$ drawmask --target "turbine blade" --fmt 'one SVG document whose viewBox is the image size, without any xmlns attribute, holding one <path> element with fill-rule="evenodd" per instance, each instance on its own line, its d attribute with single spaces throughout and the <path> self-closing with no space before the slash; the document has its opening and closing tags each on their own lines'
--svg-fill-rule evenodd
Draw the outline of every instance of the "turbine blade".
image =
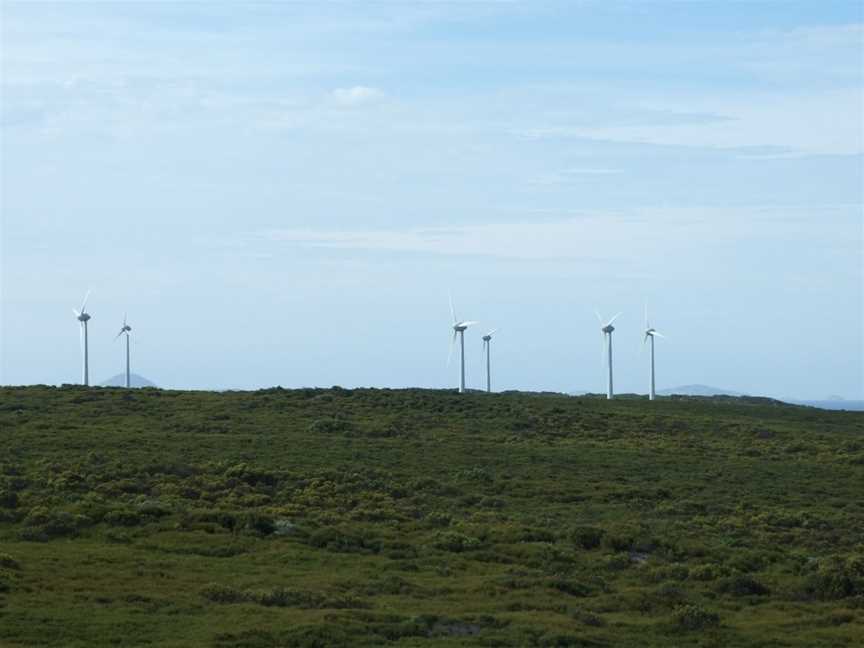
<svg viewBox="0 0 864 648">
<path fill-rule="evenodd" d="M 454 307 L 453 302 L 452 296 L 452 292 L 448 294 L 449 298 L 449 303 L 451 314 L 454 324 L 458 323 L 457 322 L 457 318 Z"/>
<path fill-rule="evenodd" d="M 74 315 L 75 313 L 76 318 L 80 316 L 82 314 L 78 310 L 73 308 L 72 311 Z"/>
<path fill-rule="evenodd" d="M 646 303 L 645 308 L 645 330 L 650 329 L 649 318 L 648 311 L 648 307 Z"/>
<path fill-rule="evenodd" d="M 665 340 L 666 336 L 660 333 L 655 330 L 652 334 L 653 335 L 657 337 L 664 338 Z"/>
<path fill-rule="evenodd" d="M 489 331 L 486 335 L 491 336 L 500 330 L 496 328 Z"/>
<path fill-rule="evenodd" d="M 619 312 L 610 319 L 606 325 L 610 325 L 623 313 Z"/>
<path fill-rule="evenodd" d="M 465 321 L 458 324 L 461 326 L 467 327 L 478 324 L 480 323 L 477 321 Z"/>
<path fill-rule="evenodd" d="M 603 323 L 604 321 L 599 311 L 595 309 L 595 311 L 594 312 L 598 320 L 598 321 L 601 325 L 601 328 L 604 324 Z"/>
<path fill-rule="evenodd" d="M 86 293 L 80 310 L 81 310 L 82 313 L 86 312 L 86 305 L 90 295 L 91 291 L 91 290 L 88 289 L 87 293 Z"/>
<path fill-rule="evenodd" d="M 454 329 L 449 348 L 447 363 L 448 368 L 450 365 L 458 333 L 455 329 Z"/>
</svg>

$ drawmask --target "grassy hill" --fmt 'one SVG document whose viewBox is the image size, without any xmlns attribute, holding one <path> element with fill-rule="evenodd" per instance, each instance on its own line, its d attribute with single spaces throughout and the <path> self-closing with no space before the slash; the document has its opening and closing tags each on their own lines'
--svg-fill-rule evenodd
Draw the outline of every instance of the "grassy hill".
<svg viewBox="0 0 864 648">
<path fill-rule="evenodd" d="M 0 389 L 0 646 L 193 646 L 261 648 L 288 646 L 857 646 L 864 638 L 864 415 L 788 406 L 763 399 L 605 399 L 512 393 L 487 395 L 421 390 L 272 390 L 220 393 L 143 390 L 32 387 Z"/>
</svg>

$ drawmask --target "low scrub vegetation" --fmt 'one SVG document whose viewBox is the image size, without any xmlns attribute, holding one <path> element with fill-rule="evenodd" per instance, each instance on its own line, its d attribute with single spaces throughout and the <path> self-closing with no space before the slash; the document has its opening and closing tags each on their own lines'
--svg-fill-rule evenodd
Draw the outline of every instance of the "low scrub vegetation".
<svg viewBox="0 0 864 648">
<path fill-rule="evenodd" d="M 0 645 L 13 647 L 202 646 L 214 648 L 421 646 L 854 646 L 864 637 L 864 415 L 788 406 L 763 399 L 605 399 L 547 394 L 469 394 L 424 390 L 314 389 L 216 393 L 69 387 L 0 388 Z"/>
</svg>

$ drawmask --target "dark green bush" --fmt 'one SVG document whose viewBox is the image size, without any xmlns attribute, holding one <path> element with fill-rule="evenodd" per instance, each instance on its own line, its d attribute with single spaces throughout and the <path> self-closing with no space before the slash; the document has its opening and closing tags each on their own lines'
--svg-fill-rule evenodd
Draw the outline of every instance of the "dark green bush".
<svg viewBox="0 0 864 648">
<path fill-rule="evenodd" d="M 263 536 L 269 535 L 275 532 L 276 528 L 275 520 L 272 516 L 254 512 L 250 512 L 242 515 L 238 518 L 239 528 L 252 533 Z"/>
<path fill-rule="evenodd" d="M 584 526 L 572 529 L 569 534 L 569 538 L 574 544 L 583 549 L 589 550 L 597 548 L 601 545 L 605 532 L 602 528 Z"/>
<path fill-rule="evenodd" d="M 770 594 L 770 589 L 754 578 L 748 575 L 736 575 L 724 579 L 719 583 L 717 588 L 720 593 L 729 594 L 733 596 L 760 596 Z"/>
<path fill-rule="evenodd" d="M 113 526 L 121 526 L 130 527 L 140 525 L 144 520 L 143 515 L 137 511 L 130 509 L 117 509 L 108 512 L 103 516 L 103 521 Z"/>
<path fill-rule="evenodd" d="M 589 596 L 594 592 L 594 588 L 584 583 L 569 579 L 557 578 L 549 582 L 550 587 L 555 590 L 575 597 L 585 597 Z"/>
<path fill-rule="evenodd" d="M 348 532 L 332 527 L 325 527 L 312 532 L 306 541 L 312 546 L 326 549 L 330 551 L 350 553 L 380 553 L 383 543 L 377 538 L 364 536 L 359 533 Z"/>
<path fill-rule="evenodd" d="M 204 586 L 198 593 L 204 598 L 212 602 L 219 603 L 238 603 L 247 601 L 249 598 L 246 593 L 230 586 L 215 583 Z"/>
<path fill-rule="evenodd" d="M 695 566 L 689 570 L 688 579 L 699 581 L 713 581 L 728 573 L 728 570 L 719 565 L 711 564 L 704 564 Z"/>
<path fill-rule="evenodd" d="M 821 570 L 809 576 L 805 581 L 804 590 L 808 596 L 824 601 L 837 600 L 860 595 L 864 595 L 864 577 L 854 571 L 843 566 L 833 566 Z"/>
<path fill-rule="evenodd" d="M 19 569 L 20 567 L 19 563 L 9 554 L 5 553 L 0 553 L 0 567 L 11 569 Z"/>
<path fill-rule="evenodd" d="M 445 551 L 458 553 L 466 551 L 475 550 L 480 548 L 484 545 L 479 539 L 456 532 L 440 532 L 435 535 L 432 545 L 436 548 Z"/>
<path fill-rule="evenodd" d="M 25 527 L 19 531 L 18 535 L 22 540 L 37 541 L 46 541 L 52 538 L 77 535 L 80 529 L 90 525 L 92 521 L 89 517 L 82 515 L 77 515 L 64 511 L 51 511 L 44 507 L 36 507 L 30 511 L 24 521 Z"/>
<path fill-rule="evenodd" d="M 355 425 L 350 421 L 335 417 L 326 417 L 317 419 L 310 424 L 308 428 L 310 432 L 330 434 L 339 433 L 348 433 L 355 430 Z"/>
<path fill-rule="evenodd" d="M 15 491 L 4 489 L 0 489 L 0 507 L 10 509 L 17 508 L 19 500 L 18 499 L 18 495 Z"/>
</svg>

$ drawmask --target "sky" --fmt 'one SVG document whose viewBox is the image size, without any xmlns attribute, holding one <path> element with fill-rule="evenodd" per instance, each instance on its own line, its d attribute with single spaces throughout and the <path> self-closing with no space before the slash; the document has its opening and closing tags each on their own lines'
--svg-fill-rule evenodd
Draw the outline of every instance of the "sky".
<svg viewBox="0 0 864 648">
<path fill-rule="evenodd" d="M 864 11 L 856 0 L 415 2 L 0 2 L 0 384 L 73 383 L 82 378 L 78 323 L 72 313 L 89 289 L 91 382 L 102 381 L 123 370 L 122 342 L 114 339 L 126 312 L 132 329 L 132 370 L 164 387 L 206 389 L 319 386 L 450 387 L 457 385 L 458 361 L 447 365 L 452 323 L 447 297 L 452 292 L 458 317 L 482 322 L 465 333 L 468 387 L 483 387 L 481 334 L 498 327 L 492 346 L 493 388 L 601 392 L 605 386 L 597 310 L 607 317 L 620 311 L 614 335 L 616 391 L 646 392 L 649 361 L 641 342 L 647 304 L 653 326 L 667 337 L 657 342 L 657 389 L 695 383 L 774 397 L 864 399 Z"/>
</svg>

